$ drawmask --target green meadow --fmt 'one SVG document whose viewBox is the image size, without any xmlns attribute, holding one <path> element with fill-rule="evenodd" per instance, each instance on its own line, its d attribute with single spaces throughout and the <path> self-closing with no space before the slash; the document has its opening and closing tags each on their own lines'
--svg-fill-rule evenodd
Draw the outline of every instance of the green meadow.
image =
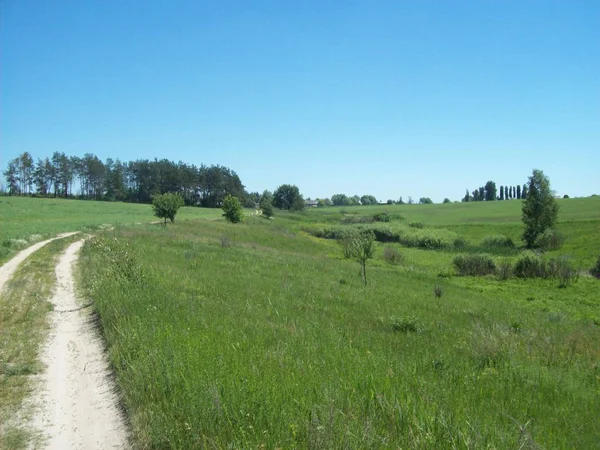
<svg viewBox="0 0 600 450">
<path fill-rule="evenodd" d="M 33 198 L 0 196 L 0 263 L 4 262 L 16 251 L 29 244 L 62 232 L 73 231 L 92 231 L 100 228 L 126 224 L 145 223 L 157 220 L 153 215 L 151 205 L 115 202 L 82 201 L 69 199 Z M 220 211 L 216 209 L 183 207 L 179 212 L 178 220 L 187 220 L 201 218 L 212 219 L 221 217 Z"/>
<path fill-rule="evenodd" d="M 562 289 L 555 278 L 518 278 L 514 276 L 458 276 L 452 261 L 457 254 L 487 254 L 499 267 L 503 261 L 512 266 L 521 256 L 520 201 L 466 204 L 416 205 L 310 209 L 302 213 L 277 213 L 273 221 L 251 215 L 235 226 L 219 218 L 221 211 L 183 211 L 173 225 L 150 225 L 151 215 L 119 223 L 144 222 L 99 232 L 82 248 L 79 278 L 83 294 L 94 302 L 136 448 L 597 448 L 600 434 L 600 283 L 588 273 L 600 254 L 600 197 L 561 200 L 558 227 L 565 237 L 561 248 L 547 252 L 543 259 L 570 255 L 579 275 Z M 363 285 L 358 264 L 344 259 L 332 233 L 343 227 L 374 227 L 398 241 L 378 242 L 375 257 L 367 262 L 368 286 Z M 500 235 L 515 241 L 513 248 L 493 248 L 482 243 L 487 237 Z M 370 222 L 373 214 L 387 212 L 390 222 Z M 130 208 L 142 215 L 142 206 L 103 204 L 107 208 Z M 442 242 L 439 246 L 425 248 L 423 242 Z"/>
</svg>

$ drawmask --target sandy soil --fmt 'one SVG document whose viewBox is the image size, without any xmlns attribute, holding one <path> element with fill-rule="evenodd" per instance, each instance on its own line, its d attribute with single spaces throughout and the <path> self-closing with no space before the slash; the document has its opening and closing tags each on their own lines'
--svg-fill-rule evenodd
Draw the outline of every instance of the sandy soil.
<svg viewBox="0 0 600 450">
<path fill-rule="evenodd" d="M 79 232 L 62 233 L 56 237 L 37 243 L 21 251 L 9 261 L 0 267 L 0 291 L 2 291 L 4 285 L 12 276 L 20 264 L 29 256 L 33 253 L 54 240 L 59 239 L 77 234 Z"/>
<path fill-rule="evenodd" d="M 42 351 L 41 359 L 47 369 L 40 379 L 41 389 L 33 396 L 32 403 L 38 407 L 31 426 L 40 431 L 44 437 L 45 448 L 53 450 L 82 449 L 120 449 L 128 447 L 126 429 L 118 407 L 113 385 L 110 380 L 107 362 L 103 350 L 102 343 L 93 327 L 89 309 L 77 302 L 74 286 L 73 268 L 84 240 L 71 244 L 62 256 L 56 268 L 57 284 L 52 301 L 55 307 L 51 317 L 51 333 Z"/>
</svg>

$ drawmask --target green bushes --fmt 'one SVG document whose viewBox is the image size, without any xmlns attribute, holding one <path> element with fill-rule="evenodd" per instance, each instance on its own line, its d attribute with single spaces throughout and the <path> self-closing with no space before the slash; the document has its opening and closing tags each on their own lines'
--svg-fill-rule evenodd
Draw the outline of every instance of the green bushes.
<svg viewBox="0 0 600 450">
<path fill-rule="evenodd" d="M 564 234 L 557 230 L 550 229 L 545 231 L 540 235 L 538 237 L 536 241 L 536 246 L 542 250 L 547 251 L 560 249 L 563 245 L 565 240 Z"/>
<path fill-rule="evenodd" d="M 519 255 L 514 267 L 514 275 L 520 278 L 548 278 L 548 273 L 547 266 L 544 260 L 534 252 L 529 251 Z"/>
<path fill-rule="evenodd" d="M 453 264 L 458 274 L 462 276 L 478 276 L 488 275 L 494 273 L 496 268 L 495 264 L 491 256 L 486 254 L 459 254 L 454 257 Z"/>
<path fill-rule="evenodd" d="M 303 230 L 317 237 L 328 239 L 339 239 L 349 227 L 353 227 L 357 229 L 371 231 L 378 242 L 391 243 L 399 243 L 406 247 L 410 247 L 428 249 L 443 249 L 462 248 L 465 244 L 464 239 L 455 233 L 445 229 L 427 228 L 422 229 L 410 227 L 402 224 L 389 225 L 384 223 L 374 223 L 369 225 L 356 225 L 332 227 L 314 228 L 307 227 Z"/>
<path fill-rule="evenodd" d="M 386 261 L 391 264 L 396 265 L 403 263 L 404 257 L 399 249 L 393 246 L 386 246 L 383 251 L 383 256 Z"/>
<path fill-rule="evenodd" d="M 559 287 L 566 287 L 574 282 L 578 280 L 578 270 L 573 264 L 571 259 L 567 256 L 563 255 L 546 261 L 538 254 L 531 252 L 525 252 L 519 256 L 515 264 L 514 271 L 515 275 L 520 278 L 556 278 L 559 282 Z"/>
<path fill-rule="evenodd" d="M 492 235 L 494 236 L 489 236 L 484 239 L 481 244 L 482 247 L 493 248 L 514 248 L 514 244 L 513 240 L 509 237 L 502 235 Z"/>
<path fill-rule="evenodd" d="M 373 215 L 373 217 L 374 221 L 379 222 L 390 222 L 391 218 L 388 212 L 380 212 Z"/>
</svg>

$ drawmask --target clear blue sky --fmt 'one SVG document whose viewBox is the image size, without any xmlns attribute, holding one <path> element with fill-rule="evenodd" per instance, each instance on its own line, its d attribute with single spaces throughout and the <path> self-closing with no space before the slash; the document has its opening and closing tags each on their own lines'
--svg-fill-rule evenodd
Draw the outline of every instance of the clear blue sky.
<svg viewBox="0 0 600 450">
<path fill-rule="evenodd" d="M 197 164 L 222 164 L 236 170 L 249 191 L 275 188 L 282 183 L 297 184 L 306 197 L 369 193 L 383 200 L 403 196 L 460 199 L 467 187 L 471 190 L 493 179 L 498 185 L 523 183 L 533 168 L 543 169 L 556 191 L 578 197 L 600 192 L 600 1 L 338 1 L 132 1 L 48 1 L 0 0 L 0 166 L 26 150 L 38 158 L 60 151 L 79 156 L 89 151 L 104 159 L 166 158 Z"/>
</svg>

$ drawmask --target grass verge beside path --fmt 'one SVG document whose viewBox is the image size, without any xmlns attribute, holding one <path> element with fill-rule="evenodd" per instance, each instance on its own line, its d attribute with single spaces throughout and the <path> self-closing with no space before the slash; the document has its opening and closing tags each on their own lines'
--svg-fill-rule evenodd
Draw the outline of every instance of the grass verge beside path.
<svg viewBox="0 0 600 450">
<path fill-rule="evenodd" d="M 56 282 L 55 267 L 58 258 L 66 247 L 81 236 L 73 236 L 51 242 L 25 260 L 8 283 L 0 296 L 0 449 L 25 449 L 37 436 L 25 425 L 30 413 L 24 402 L 35 386 L 34 376 L 40 373 L 43 369 L 38 358 L 40 347 L 48 332 L 48 313 L 53 308 L 49 300 Z"/>
</svg>

